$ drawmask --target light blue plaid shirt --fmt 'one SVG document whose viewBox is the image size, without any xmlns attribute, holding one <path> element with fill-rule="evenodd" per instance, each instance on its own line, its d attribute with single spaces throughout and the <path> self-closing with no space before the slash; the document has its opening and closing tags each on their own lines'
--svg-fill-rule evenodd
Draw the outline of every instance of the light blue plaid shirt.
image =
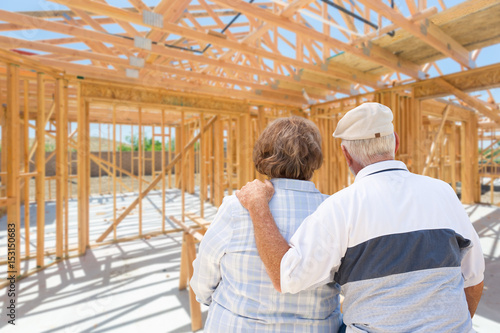
<svg viewBox="0 0 500 333">
<path fill-rule="evenodd" d="M 339 289 L 338 285 L 333 283 L 314 289 L 307 290 L 294 294 L 281 294 L 275 290 L 267 274 L 256 247 L 252 222 L 247 210 L 241 206 L 235 195 L 225 198 L 200 245 L 197 259 L 193 262 L 194 272 L 190 285 L 197 296 L 198 301 L 210 306 L 207 320 L 205 324 L 205 332 L 223 333 L 230 332 L 337 332 L 341 322 L 338 297 Z M 317 209 L 327 196 L 320 193 L 312 182 L 287 179 L 272 179 L 275 193 L 270 203 L 270 208 L 281 234 L 288 241 L 305 218 Z"/>
</svg>

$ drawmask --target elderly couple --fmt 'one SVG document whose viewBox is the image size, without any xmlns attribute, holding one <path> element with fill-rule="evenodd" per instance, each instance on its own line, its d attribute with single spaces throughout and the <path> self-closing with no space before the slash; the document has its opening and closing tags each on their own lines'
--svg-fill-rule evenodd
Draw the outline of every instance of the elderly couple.
<svg viewBox="0 0 500 333">
<path fill-rule="evenodd" d="M 393 127 L 391 109 L 377 103 L 365 103 L 346 113 L 338 124 L 333 136 L 342 139 L 341 148 L 350 169 L 355 176 L 354 184 L 329 197 L 320 193 L 309 180 L 322 163 L 321 136 L 316 126 L 310 121 L 296 117 L 277 119 L 263 131 L 254 148 L 253 159 L 257 170 L 271 179 L 263 183 L 257 180 L 249 183 L 233 196 L 226 197 L 200 245 L 191 285 L 199 301 L 210 306 L 205 328 L 207 332 L 474 332 L 471 321 L 480 299 L 483 287 L 484 261 L 478 236 L 452 188 L 442 181 L 410 173 L 404 163 L 393 159 L 400 143 Z M 339 291 L 344 297 L 341 314 L 339 303 Z"/>
</svg>

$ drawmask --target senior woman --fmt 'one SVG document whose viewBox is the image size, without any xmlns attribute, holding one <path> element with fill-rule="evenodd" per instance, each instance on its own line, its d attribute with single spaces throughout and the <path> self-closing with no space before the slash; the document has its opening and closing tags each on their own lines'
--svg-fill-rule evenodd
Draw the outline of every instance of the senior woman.
<svg viewBox="0 0 500 333">
<path fill-rule="evenodd" d="M 248 211 L 242 207 L 236 196 L 232 195 L 225 198 L 214 220 L 207 231 L 200 245 L 197 259 L 193 262 L 194 272 L 190 285 L 197 296 L 199 302 L 210 306 L 204 332 L 222 333 L 227 332 L 337 332 L 341 323 L 338 294 L 339 290 L 338 285 L 333 283 L 294 294 L 281 294 L 275 290 L 257 251 L 252 223 Z M 255 145 L 253 152 L 253 160 L 257 170 L 271 179 L 276 192 L 270 202 L 271 211 L 282 235 L 289 240 L 305 218 L 313 212 L 327 196 L 320 193 L 309 180 L 322 163 L 321 138 L 318 128 L 311 121 L 298 117 L 276 119 L 263 131 Z"/>
</svg>

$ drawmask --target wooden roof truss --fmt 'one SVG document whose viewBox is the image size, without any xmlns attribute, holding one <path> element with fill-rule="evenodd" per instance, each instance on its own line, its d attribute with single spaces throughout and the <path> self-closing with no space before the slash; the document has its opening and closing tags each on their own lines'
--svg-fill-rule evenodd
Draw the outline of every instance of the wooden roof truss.
<svg viewBox="0 0 500 333">
<path fill-rule="evenodd" d="M 467 1 L 450 8 L 441 0 L 438 7 L 427 7 L 425 0 L 408 0 L 391 5 L 390 1 L 347 0 L 128 0 L 128 6 L 116 7 L 103 0 L 72 1 L 68 0 L 48 0 L 68 8 L 63 10 L 20 12 L 0 11 L 0 31 L 18 31 L 17 36 L 23 36 L 23 31 L 31 29 L 47 31 L 64 35 L 51 39 L 0 36 L 0 48 L 20 52 L 45 65 L 79 77 L 134 82 L 144 85 L 241 99 L 306 107 L 311 104 L 426 79 L 431 68 L 442 73 L 436 61 L 446 58 L 453 60 L 464 71 L 473 69 L 481 48 L 500 42 L 500 2 L 493 0 Z M 480 113 L 497 123 L 499 119 L 496 102 L 486 104 L 442 80 L 442 85 L 461 100 L 477 109 Z M 457 31 L 467 24 L 480 31 Z"/>
</svg>

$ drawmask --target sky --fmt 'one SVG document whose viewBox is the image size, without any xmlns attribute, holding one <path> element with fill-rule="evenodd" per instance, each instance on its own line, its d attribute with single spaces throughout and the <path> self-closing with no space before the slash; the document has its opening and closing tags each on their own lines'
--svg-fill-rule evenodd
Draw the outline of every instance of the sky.
<svg viewBox="0 0 500 333">
<path fill-rule="evenodd" d="M 4 0 L 0 2 L 0 9 L 11 11 L 31 11 L 66 10 L 66 7 L 49 1 L 41 0 L 36 0 L 8 1 Z M 33 30 L 19 30 L 21 31 L 0 32 L 0 35 L 29 40 L 39 40 L 44 39 L 66 37 L 65 35 L 45 31 Z M 496 45 L 482 49 L 476 61 L 477 68 L 493 64 L 498 62 L 498 55 L 500 55 L 500 45 Z M 444 74 L 448 74 L 460 71 L 460 67 L 454 60 L 444 59 L 436 62 Z M 284 42 L 280 41 L 278 47 L 281 53 L 291 57 L 295 56 L 295 51 Z M 304 16 L 311 27 L 322 32 L 323 27 L 321 22 L 308 16 Z M 109 5 L 120 7 L 131 7 L 131 4 L 126 0 L 106 0 Z M 395 4 L 402 12 L 405 17 L 410 15 L 404 0 L 394 0 Z M 336 8 L 329 7 L 329 13 L 333 18 L 339 22 L 343 22 L 339 12 Z M 345 42 L 348 41 L 344 35 L 340 33 L 337 29 L 331 28 L 331 36 Z M 113 33 L 120 33 L 124 31 L 116 24 L 114 25 L 106 25 L 106 29 Z M 442 10 L 441 6 L 437 0 L 427 0 L 427 7 L 436 6 L 440 12 Z M 68 44 L 63 46 L 78 49 L 87 49 L 86 45 L 82 43 L 76 44 Z M 444 0 L 446 6 L 450 7 L 464 1 L 464 0 Z M 500 88 L 490 90 L 497 102 L 500 102 Z M 295 39 L 292 33 L 279 28 L 279 32 L 291 40 Z M 472 94 L 486 101 L 488 96 L 485 91 Z M 160 0 L 142 0 L 147 6 L 155 6 Z M 427 73 L 432 77 L 439 76 L 438 71 L 433 68 Z M 199 22 L 203 24 L 215 24 L 211 18 L 207 18 Z M 101 133 L 104 137 L 108 137 L 107 126 L 102 126 Z M 220 19 L 225 23 L 227 23 L 233 18 L 229 16 L 224 16 Z M 283 2 L 283 0 L 255 0 L 254 3 L 275 1 L 278 2 Z M 363 23 L 356 21 L 356 25 L 359 31 L 363 31 Z M 100 134 L 94 125 L 91 130 L 93 135 Z M 134 25 L 137 30 L 143 31 L 148 29 L 138 25 Z M 236 22 L 240 22 L 247 21 L 243 14 Z M 382 27 L 390 23 L 390 22 L 383 18 Z M 377 23 L 377 18 L 374 13 L 371 22 Z M 272 60 L 266 60 L 266 64 L 272 66 Z M 168 38 L 176 38 L 177 36 L 172 35 Z M 82 64 L 86 64 L 90 61 L 83 61 Z M 196 0 L 192 0 L 192 4 L 196 4 Z M 150 136 L 150 130 L 145 134 Z M 34 136 L 34 130 L 29 133 Z M 388 4 L 388 0 L 383 1 Z"/>
</svg>

